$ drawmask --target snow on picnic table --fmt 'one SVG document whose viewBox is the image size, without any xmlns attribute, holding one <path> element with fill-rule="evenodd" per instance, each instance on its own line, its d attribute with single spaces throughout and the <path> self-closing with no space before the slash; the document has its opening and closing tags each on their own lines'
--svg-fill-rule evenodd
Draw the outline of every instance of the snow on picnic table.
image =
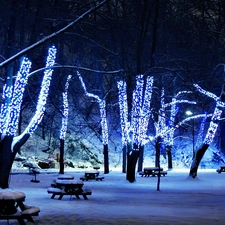
<svg viewBox="0 0 225 225">
<path fill-rule="evenodd" d="M 57 178 L 59 172 L 41 172 L 37 178 L 41 183 L 31 183 L 32 176 L 24 173 L 12 174 L 10 178 L 10 188 L 17 191 L 23 191 L 26 195 L 26 199 L 25 204 L 40 207 L 41 211 L 38 217 L 34 217 L 36 224 L 41 225 L 106 225 L 110 224 L 115 225 L 143 225 L 147 224 L 162 225 L 184 225 L 188 224 L 221 225 L 225 223 L 225 210 L 224 206 L 225 196 L 225 173 L 218 174 L 215 170 L 200 170 L 196 179 L 188 177 L 188 170 L 182 171 L 173 170 L 168 172 L 168 175 L 160 178 L 160 191 L 156 191 L 157 185 L 157 177 L 142 177 L 136 174 L 136 182 L 130 184 L 126 179 L 126 174 L 116 171 L 112 171 L 108 174 L 104 174 L 105 178 L 103 181 L 98 181 L 92 180 L 84 182 L 84 187 L 92 189 L 92 195 L 86 200 L 68 196 L 64 196 L 62 200 L 55 199 L 51 199 L 51 195 L 47 193 L 47 189 L 53 180 Z M 77 180 L 83 175 L 84 171 L 66 171 L 65 174 L 72 174 Z M 10 225 L 18 224 L 18 221 L 10 221 Z M 0 221 L 0 224 L 6 224 L 6 221 Z"/>
</svg>

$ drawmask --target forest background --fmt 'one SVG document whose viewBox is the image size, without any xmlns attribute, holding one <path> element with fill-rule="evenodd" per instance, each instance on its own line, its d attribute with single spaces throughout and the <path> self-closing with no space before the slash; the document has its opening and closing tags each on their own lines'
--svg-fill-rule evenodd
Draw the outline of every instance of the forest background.
<svg viewBox="0 0 225 225">
<path fill-rule="evenodd" d="M 193 88 L 193 83 L 196 83 L 206 90 L 219 96 L 224 80 L 224 52 L 225 1 L 207 0 L 202 1 L 158 0 L 129 0 L 109 0 L 99 9 L 90 14 L 62 33 L 30 50 L 25 54 L 32 60 L 32 71 L 36 71 L 29 77 L 29 81 L 25 91 L 19 123 L 19 134 L 29 122 L 31 114 L 35 111 L 37 99 L 43 74 L 44 63 L 48 47 L 54 44 L 58 50 L 56 61 L 58 66 L 54 71 L 44 117 L 37 131 L 23 147 L 21 153 L 38 156 L 42 150 L 49 149 L 49 156 L 55 156 L 59 149 L 59 136 L 62 113 L 62 94 L 68 74 L 73 76 L 68 90 L 69 106 L 69 115 L 67 135 L 65 141 L 66 160 L 76 161 L 78 166 L 85 166 L 89 163 L 93 165 L 102 162 L 102 133 L 101 129 L 98 103 L 93 99 L 87 98 L 76 74 L 77 70 L 81 73 L 88 91 L 106 100 L 109 135 L 109 142 L 110 164 L 115 166 L 120 164 L 122 151 L 120 119 L 118 101 L 117 81 L 126 80 L 128 92 L 128 104 L 131 105 L 132 99 L 132 92 L 135 88 L 136 75 L 141 74 L 154 77 L 154 89 L 152 105 L 152 109 L 159 107 L 162 87 L 165 91 L 165 100 L 170 102 L 175 93 L 185 90 L 194 92 L 188 97 L 198 103 L 194 106 L 180 105 L 176 120 L 180 121 L 185 118 L 187 109 L 197 114 L 206 112 L 211 113 L 215 107 L 213 100 L 203 96 Z M 1 0 L 0 15 L 0 57 L 2 62 L 22 50 L 64 27 L 100 1 L 46 0 L 33 1 L 21 0 L 6 1 Z M 184 166 L 190 166 L 192 148 L 191 143 L 189 151 L 182 149 L 182 142 L 187 136 L 192 142 L 192 132 L 198 133 L 200 121 L 183 125 L 176 133 L 177 141 L 172 155 L 182 162 Z M 2 87 L 7 78 L 17 73 L 21 59 L 17 58 L 9 64 L 2 66 L 0 72 Z M 214 145 L 219 152 L 225 153 L 225 140 L 223 132 L 225 124 L 221 119 Z M 154 144 L 150 144 L 145 148 L 147 154 L 154 155 Z M 154 129 L 152 125 L 149 129 L 149 133 Z"/>
</svg>

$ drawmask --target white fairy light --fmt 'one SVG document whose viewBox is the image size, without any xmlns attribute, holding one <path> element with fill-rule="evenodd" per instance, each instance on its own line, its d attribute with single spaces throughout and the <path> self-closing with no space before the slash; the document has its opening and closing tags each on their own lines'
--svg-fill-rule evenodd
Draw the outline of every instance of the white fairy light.
<svg viewBox="0 0 225 225">
<path fill-rule="evenodd" d="M 3 91 L 3 98 L 5 102 L 4 103 L 1 108 L 1 126 L 0 124 L 1 133 L 3 133 L 7 135 L 14 135 L 17 129 L 20 111 L 23 96 L 29 72 L 31 67 L 31 63 L 27 58 L 23 58 L 21 65 L 16 77 L 16 80 L 13 86 L 9 86 L 5 85 Z"/>
<path fill-rule="evenodd" d="M 141 115 L 139 129 L 139 140 L 142 146 L 143 144 L 143 140 L 146 135 L 147 130 L 150 117 L 151 117 L 151 111 L 150 106 L 152 94 L 153 81 L 154 81 L 153 77 L 147 77 L 145 93 L 144 94 L 144 101 L 141 110 Z"/>
<path fill-rule="evenodd" d="M 77 74 L 83 88 L 85 92 L 85 94 L 89 97 L 95 98 L 97 101 L 99 105 L 100 111 L 101 124 L 102 132 L 102 139 L 103 145 L 107 145 L 108 143 L 108 130 L 106 114 L 106 105 L 105 100 L 100 99 L 100 97 L 91 93 L 87 92 L 86 86 L 80 73 L 77 70 Z"/>
<path fill-rule="evenodd" d="M 122 81 L 118 81 L 117 83 L 118 91 L 119 101 L 120 117 L 122 133 L 122 142 L 123 146 L 127 145 L 128 141 L 128 112 L 127 97 L 127 93 L 126 82 Z"/>
<path fill-rule="evenodd" d="M 143 87 L 144 83 L 143 79 L 143 75 L 139 75 L 137 76 L 136 77 L 136 88 L 133 92 L 133 101 L 132 110 L 131 125 L 133 132 L 133 141 L 136 145 L 140 144 L 140 139 L 139 141 L 140 136 L 140 132 L 139 126 L 140 128 L 141 112 L 142 105 Z"/>
<path fill-rule="evenodd" d="M 31 134 L 34 132 L 38 125 L 41 121 L 44 114 L 45 109 L 45 105 L 47 101 L 47 98 L 50 84 L 53 71 L 53 69 L 51 68 L 55 63 L 56 53 L 57 51 L 54 45 L 53 47 L 49 48 L 48 53 L 48 55 L 46 63 L 46 68 L 44 72 L 44 76 L 42 82 L 41 88 L 37 105 L 35 114 L 33 118 L 31 120 L 24 132 L 24 134 L 26 133 Z"/>
<path fill-rule="evenodd" d="M 68 101 L 68 91 L 69 83 L 71 79 L 72 76 L 70 74 L 67 78 L 66 84 L 65 85 L 65 89 L 63 93 L 63 111 L 62 124 L 60 132 L 60 138 L 61 140 L 65 140 L 66 133 L 67 129 L 68 117 L 69 108 Z"/>
</svg>

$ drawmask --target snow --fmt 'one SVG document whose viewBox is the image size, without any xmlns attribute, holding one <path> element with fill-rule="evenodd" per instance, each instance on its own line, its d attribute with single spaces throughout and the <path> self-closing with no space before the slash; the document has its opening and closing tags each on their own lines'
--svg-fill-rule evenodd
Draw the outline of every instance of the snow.
<svg viewBox="0 0 225 225">
<path fill-rule="evenodd" d="M 88 200 L 72 198 L 69 196 L 64 196 L 62 200 L 54 199 L 50 199 L 51 195 L 47 193 L 47 189 L 50 185 L 52 181 L 58 177 L 58 172 L 55 170 L 44 170 L 36 176 L 40 183 L 35 183 L 29 182 L 33 177 L 27 173 L 12 173 L 10 180 L 10 189 L 24 192 L 26 196 L 25 204 L 40 207 L 41 211 L 38 217 L 34 217 L 36 224 L 41 225 L 87 225 L 91 224 L 98 225 L 108 224 L 115 225 L 146 225 L 144 224 L 165 225 L 175 224 L 184 225 L 190 224 L 219 225 L 224 225 L 225 217 L 224 211 L 225 189 L 225 173 L 218 174 L 215 169 L 202 170 L 198 171 L 198 177 L 195 179 L 188 177 L 188 170 L 176 170 L 168 171 L 168 175 L 160 179 L 160 191 L 157 191 L 157 177 L 142 177 L 137 173 L 136 178 L 136 182 L 130 184 L 126 179 L 126 174 L 119 171 L 112 171 L 108 174 L 104 174 L 105 178 L 104 181 L 84 181 L 84 187 L 92 189 L 92 195 L 88 196 Z M 84 170 L 76 171 L 66 170 L 65 174 L 71 174 L 78 180 L 83 174 Z M 8 224 L 13 225 L 18 224 L 18 222 L 11 220 Z M 0 221 L 0 224 L 7 224 L 7 221 Z"/>
</svg>

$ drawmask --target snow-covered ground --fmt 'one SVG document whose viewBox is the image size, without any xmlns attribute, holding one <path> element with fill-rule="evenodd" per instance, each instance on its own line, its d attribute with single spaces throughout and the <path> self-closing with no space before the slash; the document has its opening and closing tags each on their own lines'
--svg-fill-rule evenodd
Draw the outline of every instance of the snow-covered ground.
<svg viewBox="0 0 225 225">
<path fill-rule="evenodd" d="M 198 225 L 202 224 L 207 225 L 224 225 L 225 221 L 225 210 L 224 206 L 225 196 L 225 173 L 218 174 L 215 170 L 199 170 L 198 177 L 195 179 L 188 177 L 188 170 L 173 170 L 168 172 L 168 176 L 160 178 L 160 191 L 157 191 L 157 177 L 142 177 L 137 174 L 135 183 L 129 183 L 125 178 L 126 175 L 118 171 L 112 171 L 108 174 L 104 174 L 106 180 L 102 181 L 84 181 L 84 187 L 92 189 L 92 194 L 89 198 L 89 200 L 70 198 L 70 196 L 64 196 L 62 200 L 54 199 L 50 199 L 51 195 L 47 193 L 47 189 L 50 185 L 53 179 L 57 178 L 58 174 L 57 171 L 49 173 L 46 171 L 40 173 L 37 178 L 41 183 L 33 183 L 29 181 L 34 177 L 26 173 L 16 173 L 11 175 L 10 180 L 10 188 L 14 190 L 21 191 L 26 194 L 26 204 L 40 207 L 41 211 L 38 217 L 34 217 L 37 225 L 106 225 L 110 224 L 115 225 L 145 225 L 149 224 L 160 225 L 181 225 L 194 224 Z M 65 174 L 73 174 L 76 180 L 83 176 L 83 171 L 66 171 Z M 9 221 L 10 225 L 18 224 L 17 221 Z M 0 225 L 7 224 L 7 221 L 0 221 Z"/>
</svg>

